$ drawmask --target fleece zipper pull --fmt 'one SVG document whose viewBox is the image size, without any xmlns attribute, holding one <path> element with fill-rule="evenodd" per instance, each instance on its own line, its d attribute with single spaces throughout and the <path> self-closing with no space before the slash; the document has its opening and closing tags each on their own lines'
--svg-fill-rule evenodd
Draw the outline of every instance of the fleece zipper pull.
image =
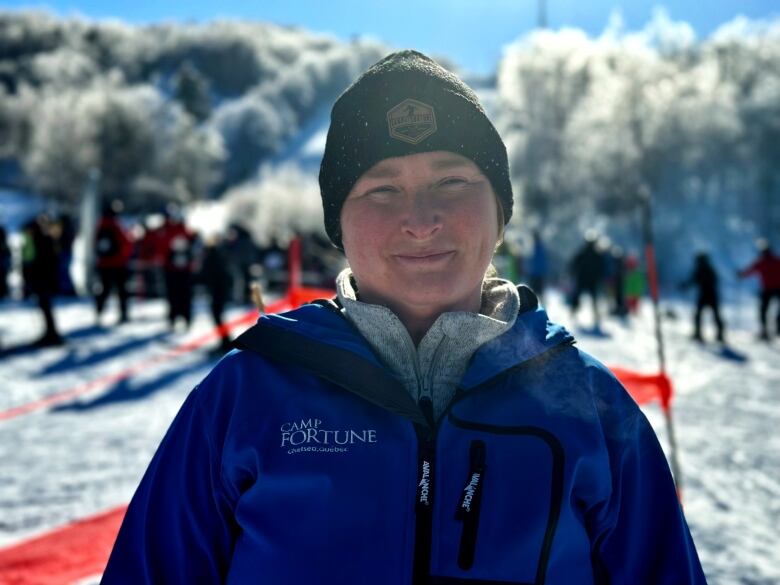
<svg viewBox="0 0 780 585">
<path fill-rule="evenodd" d="M 458 556 L 458 566 L 463 569 L 469 569 L 473 565 L 477 536 L 485 470 L 486 451 L 485 442 L 474 439 L 471 443 L 470 452 L 470 464 L 468 476 L 456 509 L 455 518 L 463 523 L 462 532 Z"/>
</svg>

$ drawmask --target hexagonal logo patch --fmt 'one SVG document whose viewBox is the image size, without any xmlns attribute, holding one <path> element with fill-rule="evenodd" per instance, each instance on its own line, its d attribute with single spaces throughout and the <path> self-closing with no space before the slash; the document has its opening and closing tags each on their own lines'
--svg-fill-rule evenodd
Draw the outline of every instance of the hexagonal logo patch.
<svg viewBox="0 0 780 585">
<path fill-rule="evenodd" d="M 388 129 L 391 137 L 413 144 L 417 144 L 434 133 L 437 129 L 435 114 L 433 107 L 422 102 L 412 99 L 406 99 L 387 112 Z"/>
</svg>

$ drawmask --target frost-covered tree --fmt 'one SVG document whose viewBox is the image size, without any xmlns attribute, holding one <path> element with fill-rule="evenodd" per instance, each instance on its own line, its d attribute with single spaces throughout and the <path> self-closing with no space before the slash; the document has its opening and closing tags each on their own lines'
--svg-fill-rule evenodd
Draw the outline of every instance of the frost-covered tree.
<svg viewBox="0 0 780 585">
<path fill-rule="evenodd" d="M 369 41 L 359 41 L 350 46 L 332 47 L 320 54 L 301 57 L 296 65 L 280 72 L 275 79 L 257 87 L 238 99 L 225 102 L 214 112 L 211 122 L 223 137 L 227 153 L 223 184 L 227 187 L 248 179 L 266 159 L 280 150 L 284 145 L 308 120 L 325 107 L 330 107 L 333 101 L 362 70 L 385 53 L 385 49 Z"/>
<path fill-rule="evenodd" d="M 257 169 L 259 162 L 276 152 L 282 141 L 297 130 L 294 117 L 289 112 L 274 107 L 256 93 L 252 93 L 242 98 L 228 103 L 215 112 L 213 123 L 223 138 L 229 157 L 226 161 L 224 178 L 227 185 L 235 184 L 247 179 Z"/>
<path fill-rule="evenodd" d="M 557 202 L 561 187 L 565 129 L 577 103 L 586 93 L 589 84 L 588 55 L 591 51 L 587 37 L 581 31 L 564 30 L 559 33 L 543 31 L 533 34 L 508 48 L 499 68 L 498 81 L 501 100 L 499 123 L 509 141 L 511 164 L 516 177 L 523 177 L 519 183 L 522 199 L 529 208 L 544 211 Z"/>
<path fill-rule="evenodd" d="M 544 224 L 557 239 L 562 256 L 569 253 L 587 226 L 605 226 L 622 243 L 637 246 L 640 193 L 649 191 L 655 203 L 659 249 L 673 264 L 670 275 L 684 263 L 680 252 L 704 247 L 725 256 L 741 247 L 734 243 L 751 241 L 750 234 L 780 232 L 779 116 L 780 100 L 780 21 L 757 23 L 741 19 L 727 24 L 710 39 L 698 42 L 689 25 L 673 21 L 660 10 L 650 24 L 639 32 L 625 32 L 617 16 L 598 39 L 570 30 L 536 32 L 509 46 L 497 72 L 500 103 L 499 127 L 508 142 L 514 182 L 527 219 Z"/>
<path fill-rule="evenodd" d="M 264 167 L 256 179 L 235 187 L 226 192 L 222 200 L 227 210 L 225 216 L 226 225 L 235 224 L 242 226 L 250 232 L 257 243 L 265 244 L 273 237 L 286 241 L 296 233 L 324 233 L 322 214 L 322 206 L 316 177 L 304 172 L 294 164 L 286 164 L 279 167 Z"/>
<path fill-rule="evenodd" d="M 745 212 L 757 223 L 764 235 L 780 233 L 780 19 L 768 22 L 750 20 L 740 17 L 720 28 L 704 46 L 709 58 L 718 65 L 721 77 L 732 87 L 737 96 L 737 105 L 743 130 L 740 146 L 744 168 L 750 175 L 754 197 L 748 192 L 745 197 Z"/>
<path fill-rule="evenodd" d="M 26 173 L 34 187 L 44 194 L 60 201 L 74 202 L 83 188 L 91 169 L 99 166 L 99 154 L 97 148 L 95 127 L 91 121 L 99 114 L 93 100 L 89 99 L 80 92 L 63 92 L 40 98 L 31 117 L 34 121 L 30 143 L 23 161 Z"/>
<path fill-rule="evenodd" d="M 141 85 L 129 87 L 114 83 L 101 83 L 81 91 L 72 90 L 44 95 L 39 99 L 34 114 L 35 121 L 31 143 L 24 161 L 27 174 L 37 190 L 56 199 L 72 203 L 79 197 L 91 168 L 99 169 L 101 174 L 101 190 L 104 196 L 123 198 L 138 207 L 144 204 L 140 199 L 139 184 L 168 185 L 157 193 L 176 190 L 172 199 L 193 199 L 203 197 L 219 175 L 218 167 L 222 159 L 221 139 L 210 130 L 198 128 L 193 119 L 174 102 L 167 101 L 154 87 Z"/>
<path fill-rule="evenodd" d="M 154 155 L 151 167 L 143 171 L 135 181 L 130 196 L 130 207 L 136 209 L 148 209 L 158 202 L 173 201 L 182 204 L 207 198 L 221 177 L 225 154 L 221 136 L 211 127 L 197 125 L 194 119 L 180 108 L 166 105 L 155 112 L 153 121 L 156 131 L 153 149 Z"/>
<path fill-rule="evenodd" d="M 78 18 L 61 19 L 45 13 L 0 11 L 0 85 L 15 103 L 0 107 L 0 127 L 12 135 L 24 137 L 25 119 L 35 140 L 7 139 L 1 150 L 26 163 L 24 167 L 35 174 L 29 181 L 44 192 L 63 199 L 74 198 L 89 166 L 103 167 L 103 190 L 134 199 L 168 197 L 172 191 L 177 199 L 199 198 L 218 175 L 217 192 L 252 176 L 263 162 L 283 148 L 294 135 L 320 113 L 364 68 L 386 53 L 377 43 L 359 39 L 347 44 L 335 38 L 272 24 L 224 20 L 203 24 L 161 24 L 136 27 L 116 21 L 94 21 Z M 47 138 L 50 117 L 44 114 L 39 119 L 33 112 L 56 109 L 70 100 L 75 109 L 69 109 L 68 121 Z M 22 108 L 16 96 L 22 87 L 30 88 L 38 105 Z M 86 108 L 98 87 L 116 88 L 99 98 L 104 107 Z M 59 140 L 58 135 L 81 139 L 74 152 L 66 152 L 69 139 Z M 179 104 L 197 124 L 173 114 L 175 103 Z M 156 92 L 155 103 L 138 103 L 141 93 Z M 165 109 L 165 124 L 147 122 Z M 152 142 L 179 145 L 170 150 L 149 146 Z M 176 188 L 162 184 L 173 172 Z M 121 152 L 109 153 L 121 144 Z"/>
<path fill-rule="evenodd" d="M 200 74 L 190 61 L 185 61 L 180 67 L 173 81 L 174 87 L 174 94 L 176 98 L 187 112 L 197 120 L 201 121 L 208 117 L 211 109 L 208 81 Z"/>
<path fill-rule="evenodd" d="M 12 93 L 0 86 L 0 158 L 6 158 L 19 159 L 26 150 L 29 142 L 32 121 L 30 117 L 35 101 L 35 94 L 27 88 L 23 88 L 19 91 Z"/>
</svg>

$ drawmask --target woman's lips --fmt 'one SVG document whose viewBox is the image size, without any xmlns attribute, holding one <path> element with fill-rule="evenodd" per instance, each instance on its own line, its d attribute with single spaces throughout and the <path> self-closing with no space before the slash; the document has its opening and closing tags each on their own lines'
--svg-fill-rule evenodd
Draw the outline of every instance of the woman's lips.
<svg viewBox="0 0 780 585">
<path fill-rule="evenodd" d="M 405 265 L 418 266 L 429 266 L 448 261 L 455 253 L 455 251 L 451 250 L 450 251 L 414 253 L 410 254 L 398 254 L 394 256 L 399 262 Z"/>
</svg>

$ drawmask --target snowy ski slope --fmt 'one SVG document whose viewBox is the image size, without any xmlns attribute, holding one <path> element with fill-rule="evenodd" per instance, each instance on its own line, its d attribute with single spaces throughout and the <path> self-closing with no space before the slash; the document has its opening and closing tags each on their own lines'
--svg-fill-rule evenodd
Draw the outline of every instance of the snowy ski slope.
<svg viewBox="0 0 780 585">
<path fill-rule="evenodd" d="M 683 470 L 685 510 L 710 584 L 716 585 L 780 583 L 780 434 L 780 340 L 768 345 L 754 339 L 754 306 L 727 307 L 726 318 L 733 325 L 728 336 L 734 351 L 723 355 L 714 344 L 699 347 L 690 341 L 690 308 L 677 302 L 673 307 L 678 317 L 664 319 L 669 370 L 677 391 L 673 405 Z M 0 421 L 0 547 L 13 544 L 67 522 L 127 503 L 165 430 L 190 389 L 203 377 L 216 360 L 202 349 L 165 362 L 153 363 L 125 381 L 95 386 L 93 390 L 56 405 Z M 152 359 L 180 343 L 210 329 L 205 305 L 199 304 L 194 325 L 189 333 L 167 334 L 162 302 L 151 301 L 131 306 L 132 322 L 119 328 L 96 328 L 90 302 L 79 300 L 58 305 L 57 316 L 69 345 L 0 359 L 0 412 L 74 388 L 83 390 L 85 383 Z M 653 372 L 657 364 L 651 312 L 648 304 L 630 328 L 614 320 L 607 321 L 600 336 L 572 323 L 557 294 L 547 300 L 552 318 L 570 327 L 582 348 L 606 363 Z M 0 339 L 5 347 L 35 338 L 41 325 L 35 308 L 25 303 L 0 303 Z M 665 446 L 667 437 L 660 409 L 653 405 L 644 408 Z M 104 319 L 107 323 L 116 317 L 113 305 Z M 583 313 L 582 324 L 589 325 L 589 316 Z"/>
</svg>

